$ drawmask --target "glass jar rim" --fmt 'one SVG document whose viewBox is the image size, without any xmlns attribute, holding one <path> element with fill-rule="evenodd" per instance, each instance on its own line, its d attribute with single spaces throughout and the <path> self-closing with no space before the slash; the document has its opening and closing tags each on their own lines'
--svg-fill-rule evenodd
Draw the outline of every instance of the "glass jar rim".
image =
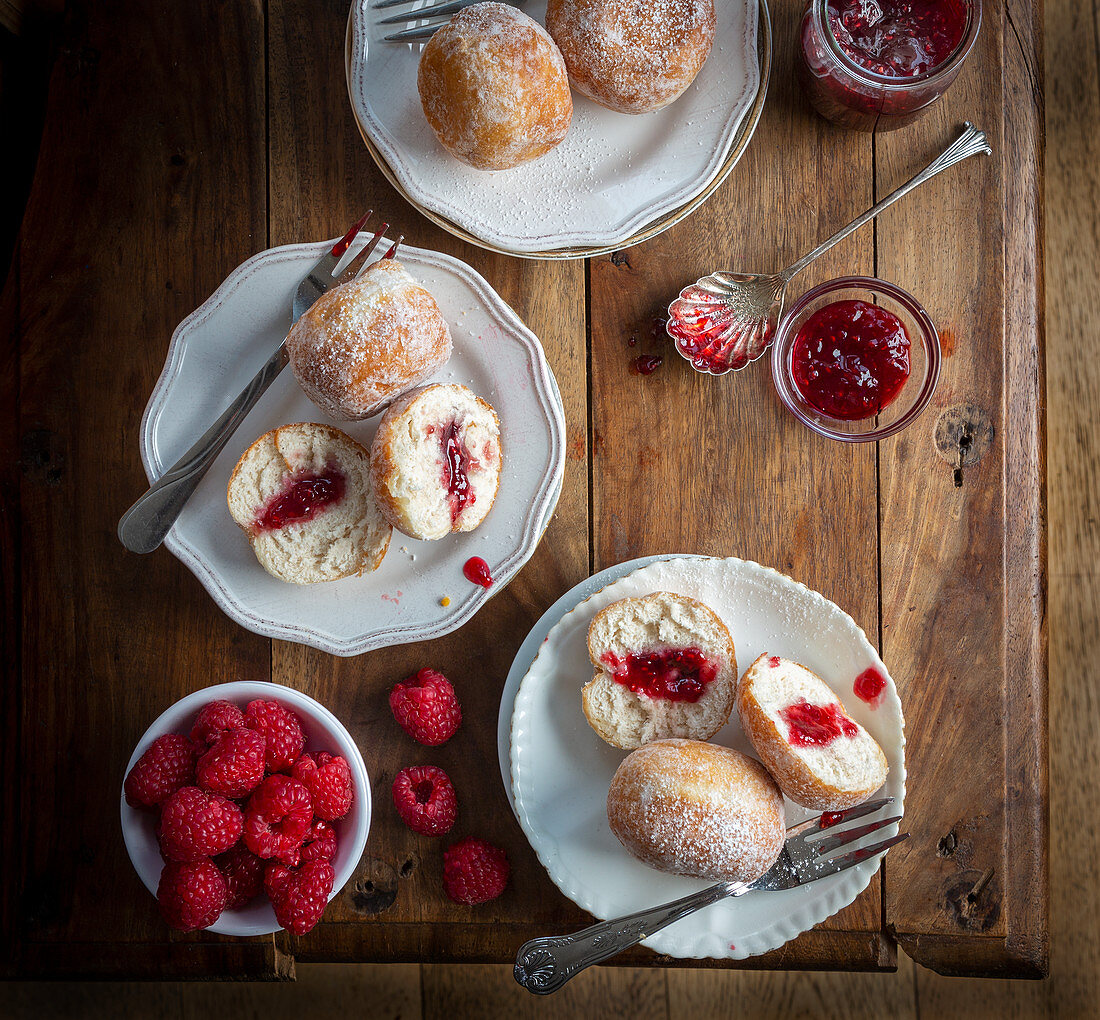
<svg viewBox="0 0 1100 1020">
<path fill-rule="evenodd" d="M 826 41 L 831 52 L 853 76 L 865 83 L 890 91 L 903 91 L 935 81 L 960 64 L 970 52 L 980 28 L 982 8 L 981 0 L 960 0 L 967 6 L 968 20 L 961 39 L 946 60 L 921 74 L 903 78 L 883 75 L 870 71 L 853 61 L 843 50 L 836 38 L 828 18 L 823 14 L 829 0 L 811 0 L 811 9 L 818 31 Z"/>
</svg>

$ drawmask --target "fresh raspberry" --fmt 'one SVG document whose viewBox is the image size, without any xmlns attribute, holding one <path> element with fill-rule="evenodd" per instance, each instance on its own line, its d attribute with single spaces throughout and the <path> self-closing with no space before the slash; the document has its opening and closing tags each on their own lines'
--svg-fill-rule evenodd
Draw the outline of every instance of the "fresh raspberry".
<svg viewBox="0 0 1100 1020">
<path fill-rule="evenodd" d="M 447 848 L 444 854 L 443 881 L 445 892 L 454 901 L 466 904 L 475 904 L 489 901 L 501 895 L 507 883 L 510 867 L 504 851 L 482 840 L 469 837 Z"/>
<path fill-rule="evenodd" d="M 278 923 L 292 934 L 301 936 L 313 929 L 321 918 L 334 884 L 335 874 L 333 867 L 326 861 L 311 861 L 294 870 L 279 866 L 269 866 L 265 875 L 265 887 L 271 900 Z"/>
<path fill-rule="evenodd" d="M 166 859 L 186 863 L 218 855 L 230 849 L 241 837 L 243 820 L 240 807 L 220 795 L 212 794 L 193 786 L 187 786 L 177 791 L 163 804 L 159 830 L 160 848 Z"/>
<path fill-rule="evenodd" d="M 224 876 L 227 886 L 228 894 L 225 909 L 236 910 L 251 902 L 263 889 L 265 862 L 250 851 L 242 840 L 227 852 L 217 857 L 214 862 Z"/>
<path fill-rule="evenodd" d="M 245 725 L 263 735 L 266 739 L 265 766 L 269 772 L 283 772 L 289 769 L 301 754 L 304 744 L 304 737 L 299 717 L 275 701 L 254 700 L 247 705 Z"/>
<path fill-rule="evenodd" d="M 349 765 L 343 757 L 321 752 L 314 755 L 303 754 L 293 766 L 291 775 L 303 783 L 310 792 L 315 814 L 318 818 L 330 821 L 343 817 L 350 810 L 354 797 L 354 786 Z"/>
<path fill-rule="evenodd" d="M 139 759 L 125 779 L 124 788 L 126 801 L 130 806 L 143 810 L 153 810 L 179 789 L 194 782 L 196 748 L 187 737 L 177 734 L 165 734 L 155 740 Z"/>
<path fill-rule="evenodd" d="M 442 769 L 432 766 L 416 766 L 401 770 L 395 778 L 392 789 L 393 801 L 399 815 L 406 825 L 415 832 L 430 836 L 440 836 L 450 831 L 456 821 L 457 801 L 453 783 Z"/>
<path fill-rule="evenodd" d="M 300 850 L 300 860 L 302 864 L 320 860 L 331 862 L 335 855 L 338 847 L 337 836 L 331 825 L 320 819 L 315 819 Z"/>
<path fill-rule="evenodd" d="M 281 775 L 273 775 L 264 780 L 251 796 L 246 806 L 244 820 L 244 840 L 249 849 L 263 859 L 277 858 L 283 861 L 296 861 L 297 853 L 309 830 L 313 817 L 312 805 L 308 791 L 300 781 Z"/>
<path fill-rule="evenodd" d="M 227 883 L 219 870 L 209 859 L 188 863 L 168 862 L 163 869 L 157 892 L 158 903 L 164 920 L 173 928 L 184 932 L 206 928 L 215 923 L 225 906 L 227 899 Z"/>
<path fill-rule="evenodd" d="M 200 748 L 212 745 L 228 732 L 245 726 L 245 715 L 238 706 L 226 700 L 218 700 L 209 703 L 200 710 L 191 731 L 191 738 Z"/>
<path fill-rule="evenodd" d="M 219 738 L 199 760 L 196 766 L 196 779 L 200 787 L 232 799 L 244 797 L 257 787 L 264 777 L 265 737 L 254 730 L 242 727 L 231 731 Z"/>
<path fill-rule="evenodd" d="M 461 711 L 452 685 L 441 673 L 425 667 L 404 681 L 396 684 L 389 696 L 389 704 L 397 722 L 415 740 L 424 745 L 435 746 L 443 744 L 453 736 L 461 722 Z"/>
</svg>

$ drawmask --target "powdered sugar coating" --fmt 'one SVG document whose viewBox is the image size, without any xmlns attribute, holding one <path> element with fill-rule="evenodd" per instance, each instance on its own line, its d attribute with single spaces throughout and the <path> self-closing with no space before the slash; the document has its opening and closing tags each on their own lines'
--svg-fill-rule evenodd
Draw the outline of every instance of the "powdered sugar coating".
<svg viewBox="0 0 1100 1020">
<path fill-rule="evenodd" d="M 291 329 L 286 341 L 291 366 L 302 389 L 321 410 L 336 420 L 359 420 L 374 415 L 449 359 L 453 347 L 449 329 L 432 295 L 414 281 L 397 260 L 391 259 L 376 262 L 358 278 L 324 293 Z"/>
<path fill-rule="evenodd" d="M 621 113 L 640 114 L 658 110 L 677 99 L 692 82 L 708 57 L 714 37 L 716 21 L 713 0 L 548 0 L 546 26 L 562 53 L 572 86 L 601 105 Z"/>
<path fill-rule="evenodd" d="M 425 116 L 443 146 L 461 161 L 482 170 L 506 170 L 543 155 L 564 139 L 572 120 L 572 101 L 564 62 L 558 48 L 542 26 L 516 8 L 501 3 L 480 3 L 461 11 L 427 43 L 418 66 L 417 85 Z"/>
<path fill-rule="evenodd" d="M 786 834 L 782 794 L 772 778 L 758 762 L 734 750 L 694 740 L 668 739 L 651 742 L 632 752 L 617 768 L 607 796 L 607 813 L 611 830 L 627 850 L 645 863 L 667 872 L 718 881 L 752 882 L 769 870 L 780 854 Z"/>
</svg>

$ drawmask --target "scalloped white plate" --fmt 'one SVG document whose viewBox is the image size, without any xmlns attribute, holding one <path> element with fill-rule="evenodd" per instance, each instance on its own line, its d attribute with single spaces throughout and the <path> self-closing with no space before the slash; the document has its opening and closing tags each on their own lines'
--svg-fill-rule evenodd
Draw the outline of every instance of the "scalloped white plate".
<svg viewBox="0 0 1100 1020">
<path fill-rule="evenodd" d="M 564 465 L 565 422 L 561 398 L 539 341 L 478 273 L 454 257 L 403 246 L 400 259 L 414 277 L 432 292 L 451 328 L 455 353 L 432 380 L 463 383 L 493 404 L 500 416 L 504 457 L 500 488 L 492 511 L 475 532 L 434 542 L 418 542 L 395 531 L 382 566 L 371 574 L 308 587 L 284 583 L 268 575 L 257 562 L 246 539 L 229 516 L 224 495 L 231 470 L 246 447 L 264 431 L 289 422 L 327 420 L 299 389 L 290 370 L 285 370 L 251 412 L 210 469 L 166 539 L 166 547 L 192 570 L 219 606 L 242 626 L 267 636 L 300 642 L 337 655 L 354 655 L 383 646 L 429 639 L 454 631 L 474 615 L 492 594 L 502 590 L 535 550 L 560 494 Z M 147 476 L 152 481 L 189 448 L 274 351 L 289 330 L 291 298 L 301 279 L 331 241 L 283 246 L 257 254 L 233 271 L 215 293 L 175 329 L 164 369 L 147 406 L 141 425 L 140 453 Z M 472 584 L 461 575 L 464 562 L 475 554 L 487 560 L 496 583 L 488 590 Z M 369 448 L 378 421 L 374 420 L 337 425 Z M 439 605 L 444 594 L 452 600 L 446 609 Z"/>
<path fill-rule="evenodd" d="M 687 895 L 709 883 L 654 870 L 637 861 L 619 844 L 606 823 L 605 802 L 611 779 L 625 753 L 605 744 L 588 725 L 581 710 L 580 689 L 593 675 L 586 647 L 587 626 L 597 611 L 619 599 L 665 589 L 700 599 L 713 608 L 731 630 L 741 672 L 764 650 L 793 658 L 811 668 L 833 687 L 851 715 L 875 737 L 886 755 L 890 771 L 882 794 L 894 797 L 898 814 L 903 810 L 905 786 L 904 721 L 895 686 L 871 643 L 849 615 L 818 593 L 767 567 L 735 558 L 688 557 L 649 563 L 582 600 L 583 594 L 549 632 L 516 695 L 511 730 L 511 773 L 516 812 L 523 830 L 554 883 L 569 898 L 599 919 L 616 917 Z M 869 883 L 882 858 L 875 858 L 821 881 L 783 892 L 757 892 L 715 904 L 673 924 L 642 943 L 658 952 L 681 958 L 745 958 L 771 951 L 850 904 Z M 876 709 L 864 704 L 851 692 L 855 676 L 871 665 L 888 677 L 884 699 Z M 753 754 L 735 715 L 713 741 Z M 787 801 L 787 824 L 795 824 L 813 813 Z M 865 845 L 898 831 L 894 824 L 855 845 Z"/>
<path fill-rule="evenodd" d="M 677 101 L 656 113 L 634 116 L 610 112 L 574 91 L 574 118 L 567 138 L 548 155 L 512 170 L 488 173 L 461 164 L 442 148 L 424 117 L 415 82 L 422 44 L 395 44 L 382 41 L 395 27 L 379 25 L 376 19 L 392 11 L 373 12 L 369 0 L 355 0 L 352 7 L 348 85 L 353 111 L 361 127 L 413 202 L 448 220 L 492 247 L 519 254 L 566 248 L 594 248 L 617 245 L 702 192 L 721 169 L 744 116 L 762 84 L 757 51 L 757 0 L 721 0 L 716 5 L 716 37 L 710 56 L 695 81 Z M 539 23 L 545 22 L 546 0 L 534 0 L 523 7 Z"/>
</svg>

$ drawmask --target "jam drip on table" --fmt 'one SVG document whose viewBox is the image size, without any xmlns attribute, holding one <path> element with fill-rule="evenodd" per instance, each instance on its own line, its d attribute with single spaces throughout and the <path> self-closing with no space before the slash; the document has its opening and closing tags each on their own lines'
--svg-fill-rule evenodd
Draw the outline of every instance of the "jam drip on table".
<svg viewBox="0 0 1100 1020">
<path fill-rule="evenodd" d="M 866 70 L 885 77 L 906 78 L 926 73 L 946 61 L 961 42 L 967 25 L 966 0 L 827 0 L 829 25 L 840 48 L 849 59 Z"/>
<path fill-rule="evenodd" d="M 656 699 L 694 703 L 701 699 L 707 685 L 717 677 L 719 665 L 705 656 L 700 649 L 693 647 L 682 649 L 668 649 L 647 653 L 630 653 L 624 658 L 607 651 L 600 659 L 611 670 L 612 678 L 632 691 Z"/>
<path fill-rule="evenodd" d="M 336 467 L 329 467 L 322 473 L 308 473 L 291 478 L 280 492 L 273 497 L 257 516 L 256 529 L 260 531 L 276 530 L 292 524 L 306 522 L 343 499 L 346 491 L 346 478 Z"/>
<path fill-rule="evenodd" d="M 853 688 L 855 695 L 871 706 L 876 707 L 882 700 L 886 685 L 886 679 L 876 668 L 870 667 L 861 673 L 854 682 Z"/>
<path fill-rule="evenodd" d="M 453 524 L 466 508 L 475 502 L 475 496 L 470 484 L 468 474 L 471 458 L 464 442 L 460 435 L 460 425 L 453 420 L 441 429 L 440 439 L 444 460 L 443 478 L 448 494 Z M 428 429 L 430 434 L 435 429 Z"/>
<path fill-rule="evenodd" d="M 887 310 L 860 300 L 845 300 L 825 305 L 808 318 L 799 329 L 791 350 L 791 371 L 795 385 L 804 400 L 823 414 L 842 420 L 862 420 L 873 416 L 889 405 L 899 394 L 910 374 L 910 339 L 901 320 Z"/>
<path fill-rule="evenodd" d="M 467 560 L 463 568 L 463 573 L 466 579 L 472 583 L 478 584 L 486 588 L 492 587 L 493 581 L 487 562 L 480 557 L 475 556 Z"/>
<path fill-rule="evenodd" d="M 788 742 L 794 746 L 801 747 L 812 746 L 825 747 L 841 736 L 851 738 L 858 734 L 858 726 L 843 713 L 838 703 L 822 706 L 812 705 L 804 699 L 797 702 L 780 710 L 779 715 L 789 725 Z"/>
</svg>

